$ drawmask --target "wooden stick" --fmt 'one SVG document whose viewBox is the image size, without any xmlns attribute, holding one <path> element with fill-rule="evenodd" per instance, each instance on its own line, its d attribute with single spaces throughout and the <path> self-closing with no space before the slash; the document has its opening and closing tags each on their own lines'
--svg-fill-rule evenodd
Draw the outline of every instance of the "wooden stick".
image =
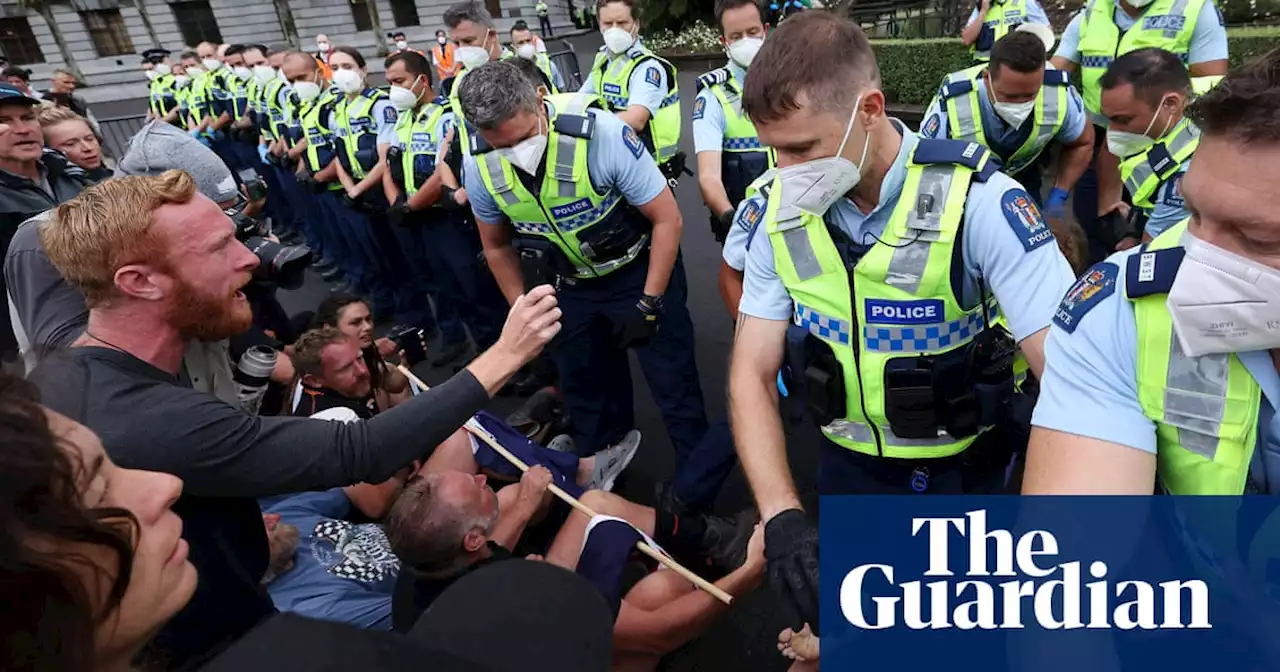
<svg viewBox="0 0 1280 672">
<path fill-rule="evenodd" d="M 727 605 L 732 604 L 734 598 L 723 590 L 689 570 L 669 556 L 655 548 L 642 539 L 636 543 L 636 547 L 647 556 L 675 572 L 696 586 Z M 523 472 L 528 470 L 529 466 L 502 446 L 498 441 L 473 418 L 464 425 L 465 429 Z M 553 483 L 547 486 L 551 493 L 578 511 L 590 518 L 596 517 L 598 513 Z M 397 365 L 399 371 L 424 390 L 430 388 L 405 366 Z"/>
</svg>

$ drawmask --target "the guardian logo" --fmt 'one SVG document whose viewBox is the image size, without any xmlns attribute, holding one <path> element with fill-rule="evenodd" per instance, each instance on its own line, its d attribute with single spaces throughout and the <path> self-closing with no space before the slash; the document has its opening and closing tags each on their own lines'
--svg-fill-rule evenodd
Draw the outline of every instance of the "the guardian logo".
<svg viewBox="0 0 1280 672">
<path fill-rule="evenodd" d="M 1210 629 L 1208 588 L 1203 580 L 1167 581 L 1155 585 L 1142 581 L 1111 581 L 1104 561 L 1054 563 L 1060 547 L 1052 532 L 1032 530 L 1016 538 L 1008 529 L 987 530 L 985 510 L 976 510 L 959 517 L 912 518 L 911 537 L 927 536 L 929 565 L 924 577 L 941 577 L 937 580 L 896 582 L 894 566 L 864 563 L 846 574 L 840 585 L 840 609 L 846 620 L 859 629 L 877 630 L 903 626 L 914 630 L 956 628 L 964 630 L 1022 629 L 1028 624 L 1047 629 Z M 954 531 L 968 542 L 968 565 L 962 576 L 979 580 L 959 580 L 949 561 L 949 547 Z M 874 609 L 864 609 L 864 595 L 874 603 Z M 1184 614 L 1184 596 L 1191 607 Z M 993 581 L 992 577 L 1009 577 L 1007 581 Z M 1093 580 L 1086 582 L 1085 571 Z"/>
</svg>

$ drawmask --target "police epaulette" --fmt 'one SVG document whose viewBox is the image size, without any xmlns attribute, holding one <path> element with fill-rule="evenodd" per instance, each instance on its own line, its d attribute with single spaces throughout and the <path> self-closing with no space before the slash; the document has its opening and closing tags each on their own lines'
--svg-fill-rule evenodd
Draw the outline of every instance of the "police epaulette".
<svg viewBox="0 0 1280 672">
<path fill-rule="evenodd" d="M 1145 244 L 1142 250 L 1129 258 L 1126 267 L 1126 295 L 1131 299 L 1157 294 L 1167 294 L 1170 290 L 1185 255 L 1185 249 L 1181 246 L 1150 251 Z"/>
<path fill-rule="evenodd" d="M 1051 68 L 1046 68 L 1044 72 L 1043 83 L 1050 86 L 1068 86 L 1070 83 L 1070 76 L 1068 72 Z"/>
<path fill-rule="evenodd" d="M 732 77 L 727 67 L 722 67 L 706 73 L 698 77 L 696 87 L 698 92 L 707 87 L 726 83 Z"/>
<path fill-rule="evenodd" d="M 553 124 L 555 131 L 562 134 L 584 139 L 589 139 L 593 136 L 596 122 L 594 116 L 590 114 L 580 115 L 563 113 L 557 115 Z"/>
<path fill-rule="evenodd" d="M 449 104 L 449 100 L 445 95 L 441 95 L 433 99 L 432 103 L 437 105 L 441 105 L 441 106 Z"/>
<path fill-rule="evenodd" d="M 999 169 L 1001 163 L 995 155 L 990 155 L 986 148 L 977 143 L 948 139 L 920 139 L 913 155 L 913 162 L 918 165 L 943 164 L 947 163 L 965 166 L 975 171 L 975 180 L 982 182 Z M 983 157 L 987 157 L 985 166 L 983 164 Z"/>
<path fill-rule="evenodd" d="M 944 83 L 940 88 L 939 97 L 945 100 L 965 94 L 973 90 L 974 85 L 972 81 L 966 79 L 958 81 Z"/>
<path fill-rule="evenodd" d="M 486 153 L 492 151 L 492 147 L 476 130 L 470 123 L 466 123 L 467 131 L 467 135 L 470 139 L 471 149 L 471 153 L 473 156 Z"/>
</svg>

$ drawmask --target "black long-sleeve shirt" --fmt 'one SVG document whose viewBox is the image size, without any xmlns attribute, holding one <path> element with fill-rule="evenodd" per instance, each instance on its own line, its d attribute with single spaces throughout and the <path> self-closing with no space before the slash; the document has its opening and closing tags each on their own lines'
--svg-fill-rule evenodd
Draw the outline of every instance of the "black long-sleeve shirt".
<svg viewBox="0 0 1280 672">
<path fill-rule="evenodd" d="M 362 423 L 343 423 L 303 418 L 250 416 L 208 394 L 191 389 L 188 383 L 128 354 L 107 348 L 72 348 L 46 360 L 31 373 L 45 405 L 95 430 L 112 460 L 123 467 L 172 473 L 184 480 L 184 491 L 174 509 L 184 521 L 184 537 L 190 545 L 190 557 L 200 576 L 194 599 L 158 634 L 147 656 L 169 668 L 188 667 L 211 656 L 275 611 L 260 582 L 268 564 L 268 548 L 257 497 L 387 480 L 401 467 L 428 454 L 490 400 L 485 390 L 466 370 L 416 398 Z"/>
</svg>

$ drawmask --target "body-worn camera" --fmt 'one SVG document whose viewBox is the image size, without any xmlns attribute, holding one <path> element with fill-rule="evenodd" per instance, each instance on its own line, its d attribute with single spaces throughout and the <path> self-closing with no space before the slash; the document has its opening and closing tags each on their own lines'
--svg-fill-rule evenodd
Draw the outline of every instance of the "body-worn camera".
<svg viewBox="0 0 1280 672">
<path fill-rule="evenodd" d="M 313 253 L 307 245 L 286 245 L 273 241 L 262 234 L 261 227 L 257 220 L 237 210 L 226 212 L 236 225 L 236 238 L 258 256 L 259 264 L 254 271 L 254 279 L 273 283 L 285 289 L 297 289 L 305 282 L 305 269 L 310 265 Z"/>
</svg>

